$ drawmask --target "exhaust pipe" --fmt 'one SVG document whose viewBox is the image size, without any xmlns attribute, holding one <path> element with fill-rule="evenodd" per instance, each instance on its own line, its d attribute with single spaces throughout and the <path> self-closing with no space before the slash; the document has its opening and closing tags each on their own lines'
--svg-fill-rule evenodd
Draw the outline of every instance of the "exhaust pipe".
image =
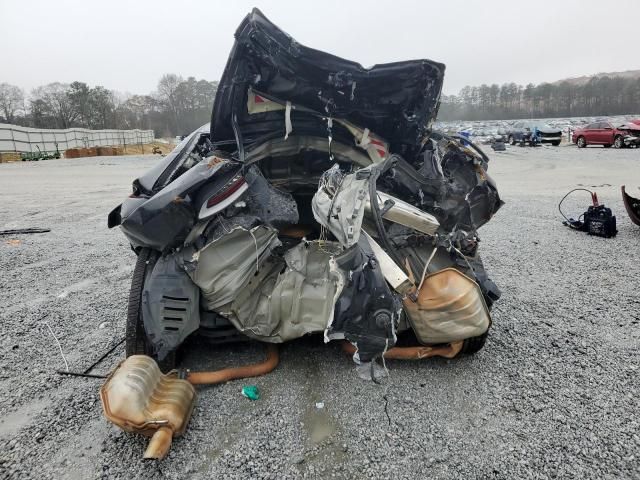
<svg viewBox="0 0 640 480">
<path fill-rule="evenodd" d="M 216 384 L 225 382 L 236 379 L 255 377 L 269 373 L 275 369 L 279 362 L 279 355 L 277 346 L 274 344 L 267 344 L 267 357 L 263 362 L 255 364 L 239 367 L 229 368 L 211 372 L 188 372 L 186 379 L 193 385 Z"/>
<path fill-rule="evenodd" d="M 438 356 L 450 359 L 454 358 L 461 350 L 463 345 L 463 341 L 456 341 L 443 346 L 426 346 L 404 347 L 394 347 L 387 350 L 384 354 L 384 359 L 409 360 L 421 360 L 427 358 Z M 350 355 L 355 354 L 357 348 L 345 340 L 342 345 L 343 351 Z"/>
<path fill-rule="evenodd" d="M 144 459 L 161 459 L 166 456 L 170 448 L 172 442 L 173 432 L 169 427 L 160 427 L 153 435 L 143 456 Z"/>
</svg>

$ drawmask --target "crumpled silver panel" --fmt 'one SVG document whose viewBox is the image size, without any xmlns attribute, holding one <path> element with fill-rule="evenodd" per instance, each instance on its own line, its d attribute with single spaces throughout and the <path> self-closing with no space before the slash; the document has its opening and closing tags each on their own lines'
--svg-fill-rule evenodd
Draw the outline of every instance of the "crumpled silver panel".
<svg viewBox="0 0 640 480">
<path fill-rule="evenodd" d="M 221 237 L 209 243 L 200 250 L 196 251 L 191 248 L 183 250 L 182 255 L 185 269 L 195 284 L 202 290 L 202 304 L 205 309 L 214 311 L 218 308 L 234 300 L 271 253 L 274 248 L 280 245 L 275 229 L 262 225 L 249 230 L 241 227 L 236 227 Z"/>
<path fill-rule="evenodd" d="M 275 343 L 284 342 L 312 332 L 322 332 L 332 323 L 335 303 L 342 289 L 343 279 L 332 259 L 338 248 L 337 242 L 314 241 L 300 243 L 286 252 L 283 259 L 274 256 L 267 260 L 260 270 L 239 293 L 236 299 L 229 305 L 218 312 L 227 316 L 240 331 L 248 336 L 264 341 Z"/>
<path fill-rule="evenodd" d="M 364 214 L 368 199 L 369 178 L 365 176 L 361 178 L 354 174 L 344 175 L 335 164 L 331 169 L 327 170 L 321 179 L 319 187 L 312 200 L 312 209 L 316 221 L 329 230 L 343 247 L 348 248 L 356 244 L 359 238 Z"/>
</svg>

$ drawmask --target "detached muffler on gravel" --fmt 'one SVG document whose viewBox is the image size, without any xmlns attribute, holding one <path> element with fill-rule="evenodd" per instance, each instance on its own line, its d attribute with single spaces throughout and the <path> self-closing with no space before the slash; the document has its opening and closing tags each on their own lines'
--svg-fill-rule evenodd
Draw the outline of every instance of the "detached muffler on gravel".
<svg viewBox="0 0 640 480">
<path fill-rule="evenodd" d="M 135 355 L 129 357 L 113 371 L 100 391 L 100 395 L 105 416 L 111 422 L 128 432 L 139 433 L 152 437 L 144 456 L 145 459 L 160 459 L 166 455 L 171 445 L 173 436 L 181 435 L 185 430 L 194 407 L 196 395 L 194 387 L 188 381 L 178 378 L 175 372 L 163 375 L 154 359 L 143 355 Z"/>
<path fill-rule="evenodd" d="M 155 361 L 151 357 L 144 355 L 133 355 L 124 360 L 109 376 L 99 392 L 105 417 L 111 422 L 128 432 L 152 436 L 144 455 L 144 459 L 163 459 L 168 452 L 174 436 L 179 436 L 183 434 L 190 419 L 196 400 L 196 392 L 193 385 L 216 384 L 236 379 L 260 376 L 270 372 L 277 366 L 279 359 L 277 347 L 271 344 L 267 349 L 266 359 L 261 363 L 209 372 L 195 372 L 174 370 L 164 375 Z"/>
</svg>

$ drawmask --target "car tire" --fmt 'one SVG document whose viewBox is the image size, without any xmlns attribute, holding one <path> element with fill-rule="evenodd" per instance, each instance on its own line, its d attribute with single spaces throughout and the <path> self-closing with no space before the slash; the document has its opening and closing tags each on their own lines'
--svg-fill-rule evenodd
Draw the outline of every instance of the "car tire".
<svg viewBox="0 0 640 480">
<path fill-rule="evenodd" d="M 619 135 L 615 137 L 614 142 L 614 147 L 618 149 L 623 148 L 624 146 L 624 141 L 622 136 Z"/>
<path fill-rule="evenodd" d="M 581 136 L 579 138 L 578 136 L 576 143 L 579 148 L 584 148 L 588 145 L 587 144 L 585 137 Z"/>
<path fill-rule="evenodd" d="M 153 352 L 153 347 L 149 344 L 144 327 L 142 316 L 142 295 L 145 282 L 152 270 L 159 256 L 158 252 L 147 248 L 142 248 L 138 253 L 136 264 L 133 272 L 128 304 L 125 340 L 126 357 L 133 355 L 146 355 L 155 359 L 163 372 L 167 372 L 175 368 L 176 352 L 172 352 L 164 359 L 159 362 Z"/>
<path fill-rule="evenodd" d="M 516 143 L 515 139 L 513 135 L 509 135 L 508 140 L 509 144 L 513 146 L 516 144 Z"/>
<path fill-rule="evenodd" d="M 479 336 L 468 338 L 463 341 L 463 345 L 460 353 L 470 355 L 474 354 L 480 351 L 484 346 L 486 342 L 488 335 L 488 331 Z"/>
<path fill-rule="evenodd" d="M 560 141 L 555 141 L 551 142 L 553 146 L 558 146 L 560 145 Z"/>
</svg>

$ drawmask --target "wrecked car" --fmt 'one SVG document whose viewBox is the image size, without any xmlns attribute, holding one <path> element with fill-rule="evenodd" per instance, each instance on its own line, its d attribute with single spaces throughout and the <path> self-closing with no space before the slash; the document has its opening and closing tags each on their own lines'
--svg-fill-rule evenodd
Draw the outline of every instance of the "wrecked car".
<svg viewBox="0 0 640 480">
<path fill-rule="evenodd" d="M 478 229 L 492 218 L 502 204 L 495 183 L 487 173 L 489 158 L 473 144 L 431 130 L 438 111 L 445 65 L 429 60 L 404 61 L 367 67 L 303 46 L 269 21 L 259 10 L 252 11 L 237 28 L 235 41 L 213 102 L 211 123 L 192 133 L 144 175 L 134 181 L 131 195 L 109 214 L 109 228 L 119 226 L 138 256 L 129 299 L 126 340 L 127 356 L 146 353 L 166 368 L 172 368 L 176 351 L 189 335 L 202 335 L 218 343 L 248 339 L 275 344 L 319 333 L 327 341 L 344 339 L 357 364 L 365 367 L 395 348 L 432 348 L 451 357 L 461 353 L 475 353 L 483 347 L 491 324 L 490 307 L 501 293 L 487 274 L 480 255 Z"/>
<path fill-rule="evenodd" d="M 241 22 L 213 103 L 211 123 L 192 133 L 148 172 L 133 182 L 132 194 L 109 214 L 108 227 L 119 226 L 137 255 L 129 299 L 126 338 L 127 359 L 110 374 L 99 393 L 106 418 L 125 430 L 152 436 L 144 458 L 164 458 L 174 436 L 184 432 L 195 403 L 195 386 L 266 374 L 279 363 L 276 345 L 311 334 L 340 342 L 356 364 L 359 377 L 375 381 L 385 371 L 377 362 L 378 358 L 413 359 L 475 353 L 484 346 L 491 323 L 490 307 L 501 296 L 498 288 L 489 278 L 480 255 L 478 229 L 492 218 L 502 204 L 495 183 L 487 173 L 489 158 L 471 141 L 431 130 L 439 105 L 445 66 L 427 59 L 376 65 L 370 68 L 301 45 L 265 18 L 257 9 Z M 267 343 L 267 359 L 259 364 L 208 372 L 175 371 L 161 374 L 174 366 L 176 351 L 190 335 L 201 335 L 216 343 L 251 339 Z"/>
<path fill-rule="evenodd" d="M 549 143 L 555 146 L 560 145 L 562 138 L 562 133 L 561 129 L 542 123 L 531 121 L 517 121 L 507 133 L 507 137 L 510 144 L 514 145 L 518 144 L 523 145 L 527 143 L 532 144 L 532 142 Z M 537 137 L 532 136 L 534 132 L 537 132 Z"/>
<path fill-rule="evenodd" d="M 634 146 L 636 147 L 640 145 L 640 126 L 631 122 L 616 127 L 610 122 L 603 121 L 601 122 L 595 122 L 573 131 L 572 136 L 572 141 L 580 148 L 584 148 L 590 145 L 602 145 L 607 148 L 613 146 L 616 148 L 621 148 Z"/>
</svg>

